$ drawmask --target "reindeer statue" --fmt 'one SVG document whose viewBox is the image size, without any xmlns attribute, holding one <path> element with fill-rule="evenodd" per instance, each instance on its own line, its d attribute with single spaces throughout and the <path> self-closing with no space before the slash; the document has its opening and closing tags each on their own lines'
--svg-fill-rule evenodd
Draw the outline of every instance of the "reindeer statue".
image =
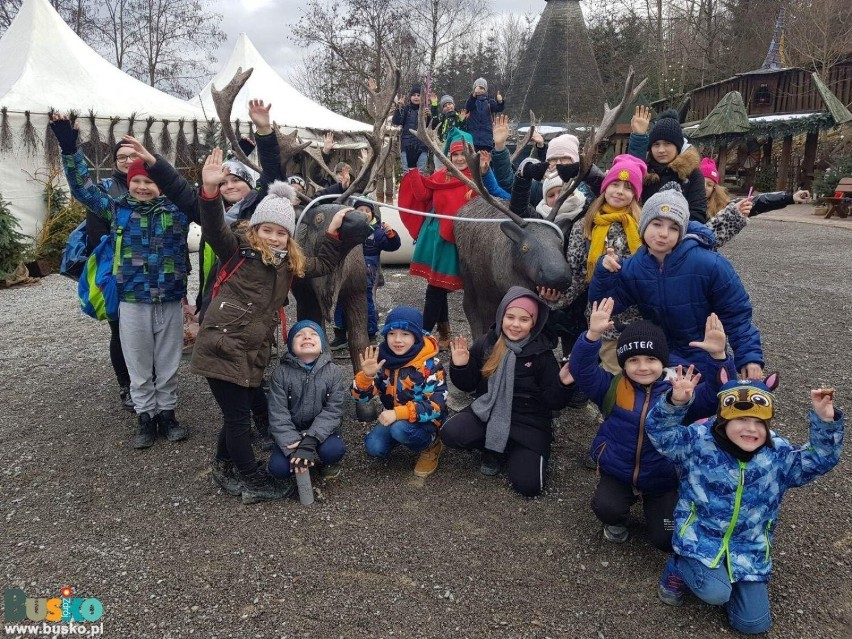
<svg viewBox="0 0 852 639">
<path fill-rule="evenodd" d="M 367 285 L 366 265 L 360 250 L 356 250 L 372 232 L 362 214 L 352 212 L 347 215 L 340 233 L 344 246 L 344 256 L 339 267 L 330 274 L 322 277 L 293 281 L 292 290 L 297 302 L 297 319 L 310 319 L 322 325 L 329 321 L 337 298 L 343 302 L 346 314 L 349 351 L 354 371 L 360 368 L 359 354 L 368 346 L 366 289 Z M 307 209 L 296 231 L 296 238 L 308 257 L 315 255 L 319 244 L 333 216 L 353 193 L 365 191 L 367 186 L 374 181 L 373 168 L 381 155 L 385 124 L 400 84 L 400 72 L 392 62 L 389 76 L 382 91 L 376 91 L 373 83 L 369 85 L 374 121 L 373 132 L 364 134 L 370 150 L 368 157 L 346 191 L 332 203 L 313 206 Z M 241 160 L 255 168 L 238 148 L 236 136 L 229 120 L 234 100 L 250 76 L 253 69 L 239 70 L 222 92 L 213 88 L 212 93 L 223 131 Z M 299 142 L 297 132 L 285 136 L 274 122 L 273 125 L 281 151 L 282 173 L 290 157 L 308 147 L 310 143 Z M 375 419 L 375 410 L 370 404 L 356 404 L 356 413 L 359 420 L 366 421 Z"/>
<path fill-rule="evenodd" d="M 554 221 L 561 206 L 588 174 L 597 156 L 599 146 L 610 133 L 624 109 L 634 101 L 646 80 L 634 87 L 634 71 L 630 68 L 621 102 L 612 109 L 606 103 L 604 116 L 600 124 L 586 142 L 578 175 L 565 185 L 544 223 L 522 218 L 510 210 L 504 201 L 493 198 L 483 186 L 478 154 L 467 144 L 465 153 L 472 179 L 468 178 L 447 159 L 433 133 L 420 121 L 416 134 L 444 164 L 448 171 L 481 196 L 466 204 L 456 215 L 457 220 L 497 219 L 508 218 L 501 223 L 463 222 L 454 224 L 461 276 L 464 284 L 463 307 L 474 339 L 485 333 L 493 322 L 500 300 L 511 286 L 522 286 L 535 291 L 538 286 L 563 290 L 570 284 L 571 270 L 564 257 L 563 243 L 575 221 L 561 221 L 558 228 Z"/>
</svg>

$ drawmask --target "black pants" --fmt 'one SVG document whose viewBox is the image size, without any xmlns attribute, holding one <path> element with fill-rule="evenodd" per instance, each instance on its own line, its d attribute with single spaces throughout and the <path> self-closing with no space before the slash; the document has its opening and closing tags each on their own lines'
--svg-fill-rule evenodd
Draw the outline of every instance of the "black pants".
<svg viewBox="0 0 852 639">
<path fill-rule="evenodd" d="M 424 323 L 423 328 L 427 331 L 431 332 L 437 323 L 449 321 L 447 296 L 449 291 L 446 289 L 431 285 L 427 285 L 425 296 L 423 315 Z"/>
<path fill-rule="evenodd" d="M 632 486 L 602 472 L 591 502 L 593 511 L 600 521 L 607 525 L 627 526 L 630 508 L 639 498 L 633 491 Z M 660 493 L 642 493 L 641 498 L 651 544 L 666 552 L 672 552 L 673 514 L 678 498 L 678 490 L 674 488 L 668 491 Z"/>
<path fill-rule="evenodd" d="M 206 378 L 215 399 L 223 413 L 223 423 L 218 439 L 216 457 L 221 460 L 230 460 L 242 474 L 254 473 L 257 468 L 257 463 L 252 447 L 250 437 L 251 413 L 259 414 L 267 412 L 266 398 L 261 388 L 247 388 L 222 380 Z"/>
<path fill-rule="evenodd" d="M 505 466 L 508 479 L 514 490 L 526 497 L 535 497 L 543 491 L 546 477 L 548 458 L 518 444 L 510 439 L 505 450 Z M 467 409 L 447 420 L 439 431 L 441 438 L 445 445 L 451 448 L 470 450 L 483 450 L 485 446 L 486 426 L 471 410 Z"/>
<path fill-rule="evenodd" d="M 111 334 L 109 346 L 111 363 L 118 383 L 120 387 L 126 387 L 130 385 L 130 376 L 125 361 L 121 345 L 118 320 L 113 321 L 108 321 Z"/>
</svg>

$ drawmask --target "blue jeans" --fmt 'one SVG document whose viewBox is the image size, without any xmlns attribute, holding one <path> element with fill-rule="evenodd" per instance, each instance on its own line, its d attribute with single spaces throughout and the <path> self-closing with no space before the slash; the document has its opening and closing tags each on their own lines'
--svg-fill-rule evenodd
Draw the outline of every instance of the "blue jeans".
<svg viewBox="0 0 852 639">
<path fill-rule="evenodd" d="M 423 150 L 418 157 L 416 167 L 422 173 L 426 170 L 428 159 L 428 153 Z M 407 173 L 410 170 L 408 166 L 405 149 L 403 149 L 400 155 L 403 175 Z"/>
<path fill-rule="evenodd" d="M 378 332 L 378 322 L 374 299 L 374 286 L 378 268 L 369 262 L 367 262 L 367 288 L 366 295 L 367 299 L 368 321 L 368 333 L 371 337 Z M 344 306 L 339 298 L 335 307 L 333 322 L 334 328 L 341 329 L 347 328 Z"/>
<path fill-rule="evenodd" d="M 686 584 L 698 598 L 712 605 L 725 605 L 731 627 L 742 633 L 764 633 L 771 627 L 772 623 L 769 606 L 768 587 L 766 582 L 739 582 L 731 583 L 723 560 L 717 568 L 709 568 L 695 559 L 677 556 L 676 566 Z"/>
<path fill-rule="evenodd" d="M 346 451 L 344 443 L 340 435 L 333 434 L 317 446 L 317 454 L 319 458 L 319 464 L 326 465 L 332 465 L 338 463 L 343 457 Z M 268 465 L 268 472 L 275 477 L 282 478 L 290 477 L 292 473 L 289 452 L 287 455 L 275 444 Z"/>
<path fill-rule="evenodd" d="M 374 457 L 386 457 L 397 444 L 402 444 L 417 452 L 424 450 L 433 442 L 437 429 L 430 423 L 412 423 L 406 420 L 399 420 L 388 426 L 378 424 L 365 436 L 365 446 L 367 454 Z"/>
</svg>

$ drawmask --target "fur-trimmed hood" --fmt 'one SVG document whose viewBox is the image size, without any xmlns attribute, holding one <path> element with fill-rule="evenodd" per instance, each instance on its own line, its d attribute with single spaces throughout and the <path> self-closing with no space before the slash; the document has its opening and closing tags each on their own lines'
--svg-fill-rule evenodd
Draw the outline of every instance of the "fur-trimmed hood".
<svg viewBox="0 0 852 639">
<path fill-rule="evenodd" d="M 700 167 L 701 157 L 696 148 L 691 146 L 673 159 L 669 164 L 665 165 L 660 164 L 649 158 L 648 171 L 642 183 L 649 184 L 659 183 L 661 174 L 667 169 L 675 173 L 681 181 L 686 180 L 694 171 Z"/>
</svg>

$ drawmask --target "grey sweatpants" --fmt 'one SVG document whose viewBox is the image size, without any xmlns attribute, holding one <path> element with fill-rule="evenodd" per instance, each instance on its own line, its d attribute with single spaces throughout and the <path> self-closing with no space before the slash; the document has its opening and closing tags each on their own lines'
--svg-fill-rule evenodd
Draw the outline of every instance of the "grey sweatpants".
<svg viewBox="0 0 852 639">
<path fill-rule="evenodd" d="M 177 374 L 182 355 L 183 339 L 183 313 L 180 301 L 161 303 L 132 303 L 121 301 L 119 308 L 119 323 L 121 343 L 131 382 L 130 389 L 136 414 L 148 413 L 151 417 L 164 410 L 174 410 L 177 402 Z M 156 371 L 156 384 L 153 380 Z"/>
</svg>

